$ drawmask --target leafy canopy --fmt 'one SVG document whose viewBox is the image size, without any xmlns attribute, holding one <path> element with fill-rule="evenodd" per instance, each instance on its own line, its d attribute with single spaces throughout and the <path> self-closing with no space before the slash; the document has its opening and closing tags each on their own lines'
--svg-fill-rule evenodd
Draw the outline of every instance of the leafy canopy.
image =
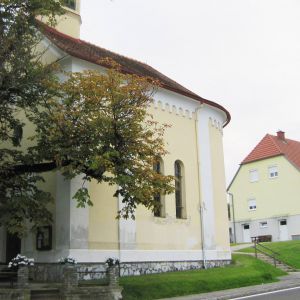
<svg viewBox="0 0 300 300">
<path fill-rule="evenodd" d="M 163 137 L 167 125 L 159 125 L 147 111 L 148 106 L 153 102 L 152 98 L 157 82 L 148 78 L 142 78 L 135 75 L 122 74 L 115 63 L 106 60 L 105 64 L 112 64 L 105 74 L 94 71 L 67 74 L 67 80 L 63 82 L 49 82 L 51 89 L 59 91 L 57 97 L 47 99 L 42 109 L 30 116 L 30 120 L 37 125 L 35 140 L 37 144 L 29 149 L 30 156 L 37 158 L 41 157 L 48 160 L 55 159 L 56 168 L 60 168 L 66 177 L 70 178 L 85 173 L 84 180 L 95 179 L 99 182 L 105 182 L 116 186 L 115 197 L 122 197 L 124 206 L 118 215 L 126 218 L 134 216 L 134 211 L 139 203 L 153 210 L 158 204 L 154 199 L 153 195 L 163 192 L 170 194 L 173 190 L 171 183 L 172 177 L 159 174 L 153 169 L 153 165 L 156 160 L 166 154 Z M 81 188 L 75 196 L 80 207 L 91 203 L 86 188 Z"/>
<path fill-rule="evenodd" d="M 1 0 L 0 5 L 0 225 L 5 225 L 10 232 L 17 232 L 21 235 L 26 230 L 26 219 L 36 225 L 51 222 L 51 214 L 47 208 L 51 199 L 50 195 L 37 188 L 37 182 L 44 181 L 42 177 L 27 170 L 26 172 L 18 172 L 14 171 L 15 166 L 30 165 L 33 161 L 29 160 L 21 144 L 25 119 L 20 117 L 21 114 L 26 115 L 42 103 L 43 99 L 51 96 L 44 81 L 49 81 L 53 78 L 51 66 L 46 66 L 41 63 L 42 52 L 37 51 L 37 46 L 40 42 L 42 37 L 35 26 L 37 16 L 44 16 L 48 18 L 50 24 L 54 24 L 56 15 L 61 14 L 63 10 L 59 1 L 53 0 Z"/>
<path fill-rule="evenodd" d="M 35 19 L 36 15 L 44 15 L 49 17 L 50 22 L 54 22 L 54 15 L 61 12 L 60 2 L 55 1 L 29 0 L 25 1 L 7 0 L 0 4 L 0 28 L 1 32 L 0 51 L 0 182 L 0 225 L 6 226 L 8 230 L 22 235 L 28 228 L 28 222 L 35 226 L 52 222 L 50 209 L 51 195 L 38 187 L 45 171 L 58 170 L 70 179 L 80 174 L 87 181 L 94 179 L 100 183 L 105 182 L 116 187 L 115 197 L 121 197 L 124 204 L 117 216 L 134 217 L 135 208 L 141 204 L 154 211 L 159 205 L 153 195 L 163 192 L 169 193 L 173 192 L 172 177 L 156 173 L 153 169 L 154 161 L 166 154 L 163 137 L 167 125 L 159 125 L 147 111 L 158 83 L 151 79 L 122 73 L 118 65 L 108 60 L 103 62 L 108 68 L 106 72 L 87 71 L 80 73 L 64 73 L 65 81 L 61 82 L 54 74 L 58 70 L 52 65 L 42 65 L 41 58 L 43 53 L 37 51 L 42 35 L 36 30 Z M 83 186 L 75 195 L 79 207 L 92 204 L 87 191 Z M 27 121 L 34 125 L 31 134 L 29 146 L 22 133 Z"/>
</svg>

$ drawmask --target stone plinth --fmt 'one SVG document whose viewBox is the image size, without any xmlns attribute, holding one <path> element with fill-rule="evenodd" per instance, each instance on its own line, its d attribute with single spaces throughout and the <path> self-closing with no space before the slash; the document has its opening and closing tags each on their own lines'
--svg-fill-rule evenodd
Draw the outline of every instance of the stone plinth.
<svg viewBox="0 0 300 300">
<path fill-rule="evenodd" d="M 29 270 L 28 266 L 20 266 L 18 267 L 17 278 L 17 287 L 20 288 L 25 289 L 23 288 L 28 288 L 29 284 Z"/>
<path fill-rule="evenodd" d="M 71 264 L 65 264 L 63 267 L 63 285 L 65 289 L 70 289 L 76 287 L 78 287 L 78 283 L 77 268 L 75 265 Z"/>
<path fill-rule="evenodd" d="M 107 270 L 107 274 L 108 278 L 109 286 L 114 287 L 118 287 L 119 285 L 119 266 L 109 266 Z"/>
</svg>

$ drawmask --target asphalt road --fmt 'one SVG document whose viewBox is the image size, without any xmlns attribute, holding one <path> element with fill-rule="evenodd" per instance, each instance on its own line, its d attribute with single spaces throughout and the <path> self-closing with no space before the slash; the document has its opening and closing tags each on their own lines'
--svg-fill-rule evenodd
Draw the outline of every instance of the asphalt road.
<svg viewBox="0 0 300 300">
<path fill-rule="evenodd" d="M 263 293 L 253 296 L 248 296 L 237 298 L 231 299 L 234 300 L 281 300 L 300 300 L 300 287 L 293 287 L 295 288 L 290 288 L 278 291 L 269 292 L 267 293 Z"/>
</svg>

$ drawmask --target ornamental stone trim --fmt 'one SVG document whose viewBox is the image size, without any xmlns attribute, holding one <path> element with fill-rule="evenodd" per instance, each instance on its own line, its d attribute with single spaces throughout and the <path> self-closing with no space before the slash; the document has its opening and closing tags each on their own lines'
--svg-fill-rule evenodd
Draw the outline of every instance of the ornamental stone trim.
<svg viewBox="0 0 300 300">
<path fill-rule="evenodd" d="M 194 113 L 192 110 L 184 108 L 181 106 L 174 105 L 170 105 L 169 103 L 158 100 L 154 102 L 154 108 L 156 109 L 160 109 L 169 113 L 173 113 L 178 116 L 185 118 L 192 119 L 194 118 Z"/>
</svg>

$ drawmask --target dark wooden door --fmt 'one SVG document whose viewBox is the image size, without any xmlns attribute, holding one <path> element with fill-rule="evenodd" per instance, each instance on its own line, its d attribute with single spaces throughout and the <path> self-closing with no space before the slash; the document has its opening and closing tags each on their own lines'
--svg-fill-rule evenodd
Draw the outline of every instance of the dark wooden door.
<svg viewBox="0 0 300 300">
<path fill-rule="evenodd" d="M 21 239 L 15 234 L 11 234 L 7 232 L 6 243 L 6 263 L 8 263 L 13 258 L 17 256 L 17 254 L 20 254 L 21 250 Z"/>
</svg>

